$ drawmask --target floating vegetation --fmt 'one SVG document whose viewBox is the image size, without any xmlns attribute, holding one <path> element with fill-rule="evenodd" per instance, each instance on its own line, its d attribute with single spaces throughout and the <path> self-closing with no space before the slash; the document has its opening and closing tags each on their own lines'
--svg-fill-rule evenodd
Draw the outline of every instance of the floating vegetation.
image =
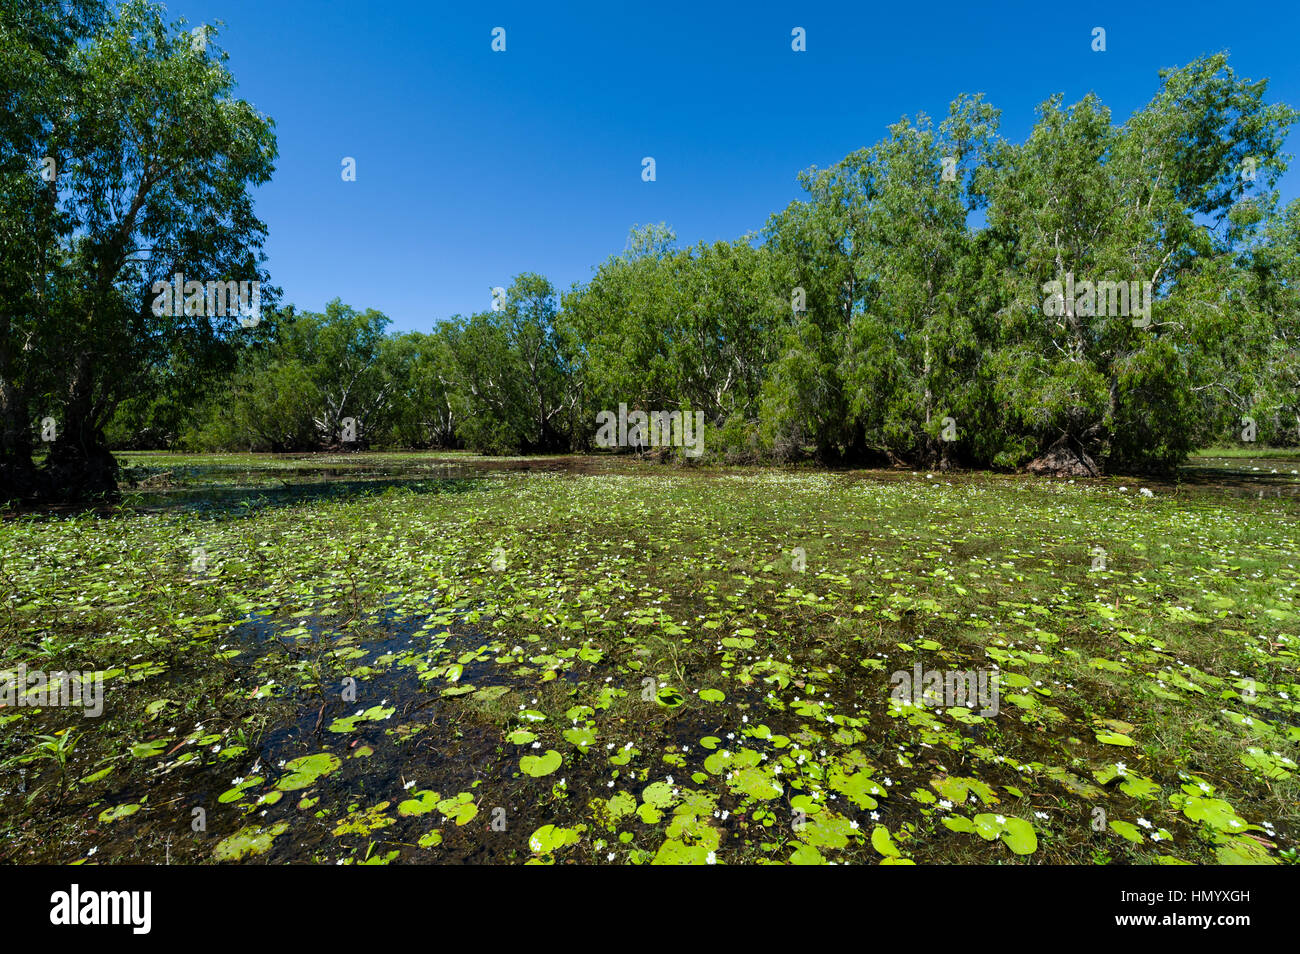
<svg viewBox="0 0 1300 954">
<path fill-rule="evenodd" d="M 272 500 L 220 511 L 186 508 L 7 519 L 0 528 L 0 557 L 10 594 L 0 648 L 0 671 L 90 671 L 104 679 L 103 714 L 16 701 L 1 708 L 0 852 L 11 861 L 340 863 L 455 862 L 689 864 L 786 863 L 1282 863 L 1296 856 L 1300 712 L 1297 499 L 1233 494 L 1120 493 L 1112 480 L 1042 483 L 1014 477 L 754 471 L 484 472 L 433 479 L 405 460 L 418 486 L 386 486 L 366 495 Z M 997 702 L 953 697 L 952 674 L 996 674 Z M 900 697 L 890 677 L 934 684 Z"/>
</svg>

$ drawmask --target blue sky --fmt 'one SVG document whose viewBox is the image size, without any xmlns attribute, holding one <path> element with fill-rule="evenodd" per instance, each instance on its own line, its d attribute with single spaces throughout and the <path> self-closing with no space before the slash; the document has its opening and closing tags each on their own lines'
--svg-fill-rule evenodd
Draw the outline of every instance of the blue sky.
<svg viewBox="0 0 1300 954">
<path fill-rule="evenodd" d="M 800 195 L 795 174 L 810 165 L 825 166 L 882 137 L 891 121 L 922 111 L 939 118 L 957 93 L 981 92 L 1002 111 L 1002 135 L 1021 140 L 1032 124 L 1035 105 L 1059 91 L 1071 102 L 1094 90 L 1121 120 L 1154 95 L 1158 69 L 1226 48 L 1239 75 L 1271 78 L 1270 99 L 1300 106 L 1299 2 L 1206 3 L 949 2 L 804 4 L 800 3 L 435 3 L 418 0 L 170 0 L 168 14 L 194 23 L 224 21 L 220 38 L 243 96 L 276 121 L 280 154 L 273 182 L 258 191 L 258 211 L 269 227 L 269 270 L 288 302 L 316 311 L 332 298 L 386 312 L 397 330 L 429 330 L 439 319 L 489 308 L 490 290 L 523 270 L 545 273 L 560 290 L 589 278 L 595 265 L 623 249 L 632 224 L 667 221 L 684 244 L 733 238 L 762 227 L 768 215 Z M 357 159 L 357 182 L 343 182 L 340 173 L 345 155 Z M 657 182 L 641 181 L 643 156 L 656 157 Z M 1284 198 L 1300 194 L 1299 167 L 1283 181 Z M 1107 52 L 1091 51 L 1092 28 L 1107 29 Z M 791 29 L 806 28 L 807 52 L 791 51 Z M 491 51 L 492 29 L 506 28 L 506 52 Z M 1300 154 L 1300 133 L 1293 132 L 1286 151 Z"/>
</svg>

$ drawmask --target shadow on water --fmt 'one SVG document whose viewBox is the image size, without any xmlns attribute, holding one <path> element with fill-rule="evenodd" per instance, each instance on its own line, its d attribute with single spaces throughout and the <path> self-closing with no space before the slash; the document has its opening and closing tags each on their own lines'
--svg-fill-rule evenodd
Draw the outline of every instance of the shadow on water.
<svg viewBox="0 0 1300 954">
<path fill-rule="evenodd" d="M 127 493 L 120 504 L 109 509 L 113 511 L 146 512 L 186 511 L 222 516 L 243 514 L 272 508 L 293 506 L 308 503 L 350 499 L 381 494 L 391 489 L 399 489 L 418 494 L 460 494 L 483 490 L 482 477 L 434 478 L 381 478 L 343 479 L 284 484 L 277 487 L 211 487 L 184 488 L 168 491 Z"/>
<path fill-rule="evenodd" d="M 421 494 L 466 493 L 483 489 L 483 480 L 505 473 L 591 474 L 610 471 L 612 461 L 576 456 L 561 457 L 492 459 L 488 458 L 454 461 L 359 456 L 341 461 L 337 454 L 324 457 L 267 458 L 249 463 L 227 464 L 191 464 L 166 466 L 166 460 L 126 468 L 121 502 L 92 508 L 104 512 L 140 512 L 193 511 L 223 515 L 264 508 L 359 497 L 399 489 Z"/>
<path fill-rule="evenodd" d="M 631 454 L 608 454 L 497 458 L 439 453 L 247 455 L 218 456 L 209 461 L 162 453 L 141 453 L 126 456 L 119 500 L 43 507 L 36 511 L 8 510 L 2 516 L 9 520 L 21 514 L 56 516 L 87 512 L 107 515 L 140 512 L 195 512 L 215 516 L 237 516 L 265 509 L 363 497 L 397 489 L 419 494 L 470 493 L 487 489 L 486 480 L 510 474 L 668 476 L 693 481 L 764 472 L 747 466 L 678 466 Z M 1300 499 L 1300 456 L 1235 457 L 1194 456 L 1171 476 L 1112 475 L 1078 480 L 1081 485 L 1148 487 L 1162 495 L 1214 498 Z M 831 473 L 869 482 L 907 482 L 927 473 L 926 468 L 854 469 L 795 465 L 774 469 L 795 474 Z M 1021 474 L 957 470 L 930 474 L 936 480 L 1003 486 L 1009 481 L 1035 486 L 1054 486 L 1063 480 Z"/>
<path fill-rule="evenodd" d="M 1179 470 L 1178 485 L 1197 492 L 1226 494 L 1235 497 L 1254 497 L 1258 499 L 1300 497 L 1300 456 L 1267 458 L 1234 458 L 1202 457 L 1191 460 Z"/>
</svg>

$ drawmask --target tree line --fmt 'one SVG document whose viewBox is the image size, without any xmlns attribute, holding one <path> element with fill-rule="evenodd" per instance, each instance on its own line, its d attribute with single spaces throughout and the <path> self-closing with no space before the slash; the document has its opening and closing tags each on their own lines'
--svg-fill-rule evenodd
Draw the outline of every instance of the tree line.
<svg viewBox="0 0 1300 954">
<path fill-rule="evenodd" d="M 5 253 L 0 282 L 0 494 L 104 489 L 113 477 L 112 448 L 296 451 L 335 447 L 461 447 L 497 454 L 591 449 L 601 412 L 627 408 L 704 416 L 706 455 L 715 459 L 1036 469 L 1067 474 L 1170 469 L 1195 448 L 1220 439 L 1300 444 L 1300 200 L 1282 206 L 1277 188 L 1289 158 L 1280 151 L 1297 111 L 1266 100 L 1267 82 L 1239 78 L 1221 53 L 1160 73 L 1152 100 L 1121 122 L 1092 94 L 1071 105 L 1050 97 L 1022 143 L 999 135 L 999 112 L 978 95 L 956 98 L 944 119 L 902 118 L 875 144 L 798 177 L 804 194 L 751 235 L 681 248 L 666 224 L 633 227 L 626 248 L 597 267 L 591 279 L 560 292 L 544 276 L 522 272 L 481 312 L 436 322 L 428 332 L 392 333 L 387 316 L 334 301 L 320 314 L 281 304 L 259 253 L 266 229 L 253 213 L 248 189 L 270 177 L 276 148 L 270 122 L 236 98 L 213 38 L 166 26 L 153 3 L 131 0 L 109 16 L 91 2 L 36 3 L 23 23 L 4 7 L 0 237 Z M 218 281 L 262 280 L 258 322 L 150 307 L 153 283 L 180 271 Z M 55 157 L 60 177 L 43 181 L 40 156 Z M 55 440 L 37 437 L 52 418 Z"/>
<path fill-rule="evenodd" d="M 332 303 L 323 315 L 282 312 L 268 343 L 249 348 L 237 373 L 216 383 L 207 413 L 194 418 L 183 442 L 197 448 L 283 450 L 342 445 L 340 420 L 355 418 L 358 446 L 468 447 L 493 454 L 590 449 L 601 411 L 629 407 L 704 413 L 709 454 L 731 460 L 815 458 L 826 462 L 1015 468 L 1037 463 L 1052 471 L 1159 470 L 1174 466 L 1196 447 L 1218 439 L 1300 444 L 1300 201 L 1281 208 L 1274 188 L 1286 161 L 1279 148 L 1296 113 L 1264 101 L 1265 83 L 1238 79 L 1222 55 L 1164 72 L 1155 98 L 1120 126 L 1094 96 L 1068 107 L 1057 97 L 1043 104 L 1027 141 L 1011 144 L 998 136 L 998 113 L 978 96 L 960 97 L 938 125 L 924 117 L 897 122 L 881 142 L 799 178 L 806 196 L 774 215 L 759 234 L 681 249 L 664 224 L 633 228 L 626 249 L 600 265 L 591 280 L 560 294 L 542 275 L 520 274 L 491 309 L 439 323 L 430 333 L 386 334 L 384 316 Z M 123 422 L 123 441 L 142 431 Z"/>
</svg>

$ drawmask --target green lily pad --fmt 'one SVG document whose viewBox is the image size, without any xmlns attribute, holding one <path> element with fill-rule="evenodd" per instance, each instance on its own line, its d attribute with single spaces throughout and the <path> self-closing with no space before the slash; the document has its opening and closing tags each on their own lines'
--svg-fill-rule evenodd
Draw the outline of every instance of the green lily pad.
<svg viewBox="0 0 1300 954">
<path fill-rule="evenodd" d="M 247 827 L 224 839 L 214 848 L 213 857 L 219 861 L 236 861 L 251 856 L 262 854 L 269 850 L 274 839 L 288 830 L 288 822 L 279 822 L 267 827 Z"/>
<path fill-rule="evenodd" d="M 321 777 L 338 769 L 342 763 L 338 757 L 327 751 L 290 760 L 285 766 L 287 774 L 276 783 L 276 787 L 283 791 L 294 791 L 306 788 L 312 785 Z"/>
<path fill-rule="evenodd" d="M 520 769 L 524 774 L 534 777 L 539 777 L 549 775 L 558 769 L 562 763 L 562 756 L 558 751 L 548 750 L 545 754 L 540 756 L 526 755 L 520 759 Z"/>
</svg>

